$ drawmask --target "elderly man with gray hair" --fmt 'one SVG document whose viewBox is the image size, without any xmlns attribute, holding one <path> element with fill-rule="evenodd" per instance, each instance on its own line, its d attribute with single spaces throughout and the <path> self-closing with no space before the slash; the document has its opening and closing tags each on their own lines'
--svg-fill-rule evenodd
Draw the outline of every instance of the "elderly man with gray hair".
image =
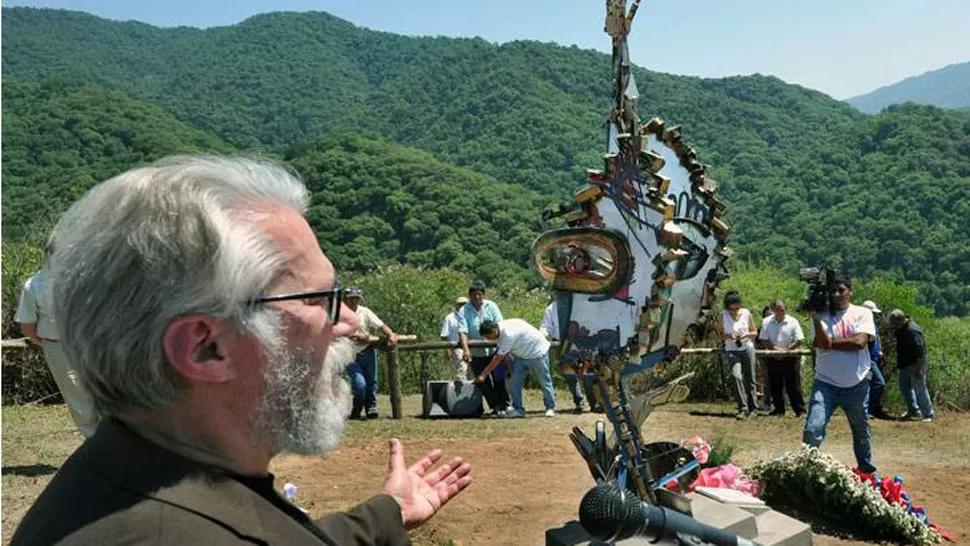
<svg viewBox="0 0 970 546">
<path fill-rule="evenodd" d="M 796 355 L 783 355 L 781 356 L 769 356 L 766 360 L 766 366 L 774 409 L 769 415 L 780 416 L 785 415 L 785 406 L 784 393 L 787 393 L 793 412 L 797 418 L 806 412 L 803 396 L 799 389 L 798 373 L 800 356 Z M 787 314 L 787 305 L 783 300 L 777 299 L 770 304 L 771 315 L 763 320 L 759 338 L 767 350 L 791 350 L 799 348 L 805 339 L 801 326 L 795 317 Z"/>
<path fill-rule="evenodd" d="M 436 449 L 408 468 L 400 440 L 391 439 L 388 472 L 382 493 L 345 513 L 334 514 L 316 522 L 276 492 L 268 466 L 274 455 L 286 450 L 301 454 L 319 454 L 338 444 L 347 412 L 349 388 L 340 374 L 353 355 L 345 338 L 357 329 L 354 314 L 342 305 L 342 287 L 304 217 L 310 196 L 304 184 L 279 166 L 242 159 L 174 158 L 124 173 L 93 188 L 67 212 L 55 229 L 57 248 L 52 260 L 55 316 L 67 356 L 104 419 L 94 435 L 70 456 L 21 522 L 10 544 L 174 544 L 410 544 L 406 530 L 421 525 L 470 483 L 470 466 L 457 457 L 433 470 L 442 453 Z"/>
</svg>

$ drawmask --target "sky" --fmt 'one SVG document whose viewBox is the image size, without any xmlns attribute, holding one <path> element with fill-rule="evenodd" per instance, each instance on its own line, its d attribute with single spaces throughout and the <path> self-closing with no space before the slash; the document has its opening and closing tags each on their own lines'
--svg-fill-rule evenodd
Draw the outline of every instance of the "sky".
<svg viewBox="0 0 970 546">
<path fill-rule="evenodd" d="M 630 39 L 632 62 L 655 71 L 709 77 L 765 73 L 843 99 L 951 64 L 970 60 L 970 0 L 643 0 Z M 605 0 L 103 0 L 3 0 L 3 6 L 51 7 L 83 11 L 114 20 L 136 20 L 163 27 L 181 26 L 206 27 L 231 25 L 259 13 L 274 11 L 325 11 L 365 28 L 415 36 L 481 37 L 496 44 L 517 40 L 537 40 L 610 52 L 609 36 L 602 32 Z"/>
</svg>

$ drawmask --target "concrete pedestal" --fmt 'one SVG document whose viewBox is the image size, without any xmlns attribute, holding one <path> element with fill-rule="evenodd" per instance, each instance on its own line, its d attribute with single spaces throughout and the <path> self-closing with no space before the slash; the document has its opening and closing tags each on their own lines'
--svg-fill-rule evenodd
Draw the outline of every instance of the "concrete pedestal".
<svg viewBox="0 0 970 546">
<path fill-rule="evenodd" d="M 691 501 L 691 507 L 694 518 L 705 524 L 730 531 L 741 537 L 752 540 L 764 546 L 812 546 L 812 536 L 810 528 L 807 524 L 756 503 L 742 503 L 742 507 L 718 501 L 707 495 L 693 493 L 686 495 Z M 584 530 L 578 521 L 572 520 L 561 527 L 546 530 L 546 546 L 606 546 L 606 543 L 591 538 Z M 646 538 L 632 538 L 614 543 L 623 546 L 646 546 L 650 544 L 677 545 L 675 541 L 662 540 L 658 542 L 652 542 Z"/>
</svg>

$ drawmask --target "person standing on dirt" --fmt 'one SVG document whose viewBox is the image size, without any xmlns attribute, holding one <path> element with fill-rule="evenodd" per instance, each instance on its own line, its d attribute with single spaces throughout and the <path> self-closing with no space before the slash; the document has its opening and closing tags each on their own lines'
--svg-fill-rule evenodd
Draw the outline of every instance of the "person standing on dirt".
<svg viewBox="0 0 970 546">
<path fill-rule="evenodd" d="M 870 310 L 873 314 L 875 326 L 875 335 L 868 345 L 872 367 L 872 376 L 870 383 L 869 415 L 875 418 L 886 420 L 892 420 L 892 416 L 885 411 L 882 405 L 882 399 L 886 384 L 884 369 L 884 355 L 881 347 L 878 324 L 881 311 L 873 300 L 866 300 L 862 305 Z"/>
<path fill-rule="evenodd" d="M 737 291 L 730 291 L 725 295 L 724 302 L 725 310 L 722 314 L 720 324 L 721 339 L 724 343 L 726 363 L 733 382 L 737 406 L 736 419 L 741 420 L 756 416 L 758 410 L 754 339 L 757 335 L 756 325 L 750 311 L 742 307 L 742 297 Z"/>
<path fill-rule="evenodd" d="M 468 303 L 468 297 L 458 297 L 453 304 L 453 311 L 444 317 L 441 328 L 440 338 L 444 341 L 460 344 L 460 326 L 461 318 L 460 311 L 463 306 Z M 445 357 L 454 367 L 456 380 L 462 381 L 467 379 L 467 363 L 463 356 L 463 350 L 460 346 L 455 348 L 449 348 L 445 349 Z"/>
<path fill-rule="evenodd" d="M 574 413 L 579 414 L 583 412 L 584 408 L 583 390 L 585 390 L 592 406 L 595 404 L 595 399 L 592 395 L 592 382 L 586 380 L 582 363 L 579 359 L 579 351 L 574 351 L 570 354 L 562 354 L 561 349 L 557 358 L 559 371 L 566 381 L 567 389 L 571 395 L 574 403 Z M 539 330 L 541 334 L 551 341 L 560 341 L 560 332 L 558 312 L 558 305 L 554 299 L 546 308 Z M 579 388 L 582 381 L 583 389 Z"/>
<path fill-rule="evenodd" d="M 923 332 L 920 326 L 899 309 L 895 309 L 890 314 L 890 324 L 896 337 L 897 363 L 900 390 L 907 407 L 907 411 L 901 418 L 905 420 L 916 419 L 922 416 L 922 422 L 932 422 L 934 415 L 934 411 L 927 386 L 927 355 Z"/>
<path fill-rule="evenodd" d="M 761 378 L 758 384 L 762 394 L 761 409 L 766 413 L 770 413 L 773 409 L 772 393 L 767 365 L 767 358 L 763 356 L 758 358 L 756 355 L 757 371 Z M 754 339 L 755 349 L 757 350 L 765 348 L 761 335 L 765 321 L 772 316 L 771 306 L 767 305 L 762 309 L 760 322 Z"/>
<path fill-rule="evenodd" d="M 377 350 L 371 342 L 371 335 L 380 332 L 386 336 L 388 346 L 394 346 L 397 342 L 397 334 L 389 327 L 370 309 L 360 304 L 363 294 L 358 287 L 348 287 L 343 295 L 345 304 L 356 314 L 358 330 L 348 337 L 354 342 L 357 353 L 353 363 L 348 366 L 346 370 L 351 382 L 353 401 L 350 417 L 355 420 L 364 418 L 362 412 L 366 410 L 366 419 L 375 419 L 379 417 L 377 406 L 377 397 L 378 361 Z"/>
<path fill-rule="evenodd" d="M 784 395 L 787 391 L 788 399 L 797 418 L 805 413 L 805 404 L 801 393 L 798 389 L 797 375 L 799 355 L 786 355 L 784 356 L 767 356 L 765 362 L 774 408 L 770 415 L 782 417 L 785 413 L 785 404 Z M 800 325 L 796 318 L 787 314 L 787 306 L 783 300 L 773 300 L 770 309 L 772 314 L 764 320 L 759 336 L 765 349 L 770 350 L 795 350 L 804 342 L 804 334 Z"/>
<path fill-rule="evenodd" d="M 858 469 L 871 474 L 877 470 L 872 460 L 871 433 L 867 412 L 871 366 L 868 344 L 875 335 L 875 327 L 872 313 L 869 309 L 851 303 L 853 292 L 851 280 L 840 276 L 834 280 L 834 301 L 836 313 L 810 311 L 811 323 L 812 346 L 816 348 L 816 374 L 810 398 L 809 407 L 803 434 L 803 442 L 814 447 L 819 447 L 825 438 L 827 425 L 836 408 L 840 406 L 844 409 L 853 436 L 853 447 Z"/>
<path fill-rule="evenodd" d="M 305 185 L 283 167 L 247 159 L 181 156 L 129 171 L 96 186 L 70 208 L 55 228 L 56 249 L 51 272 L 55 285 L 54 314 L 66 352 L 103 418 L 96 432 L 69 457 L 21 521 L 10 546 L 151 544 L 157 546 L 254 544 L 300 546 L 367 544 L 410 545 L 407 531 L 425 523 L 471 483 L 470 466 L 457 457 L 435 469 L 443 454 L 435 449 L 408 468 L 400 440 L 390 439 L 388 469 L 382 492 L 348 511 L 315 520 L 279 494 L 268 466 L 278 453 L 321 454 L 339 445 L 349 401 L 349 387 L 341 374 L 354 355 L 347 337 L 357 330 L 356 315 L 342 304 L 343 289 L 304 216 L 311 198 Z"/>
<path fill-rule="evenodd" d="M 555 417 L 555 395 L 550 371 L 549 354 L 550 342 L 534 327 L 522 319 L 508 319 L 500 322 L 486 321 L 481 324 L 480 333 L 486 339 L 497 342 L 497 351 L 486 368 L 477 377 L 475 382 L 483 382 L 491 370 L 503 363 L 507 357 L 512 357 L 512 367 L 511 392 L 513 408 L 504 416 L 511 418 L 524 417 L 523 390 L 526 369 L 532 369 L 537 376 L 543 391 L 543 399 L 546 417 Z"/>
<path fill-rule="evenodd" d="M 44 267 L 25 282 L 21 292 L 18 306 L 14 318 L 28 342 L 42 349 L 48 367 L 76 425 L 85 437 L 90 437 L 95 433 L 99 420 L 93 401 L 71 365 L 60 341 L 60 336 L 53 315 L 53 292 L 52 281 L 48 263 L 53 253 L 53 240 L 49 238 L 44 248 L 45 260 Z"/>
<path fill-rule="evenodd" d="M 499 322 L 504 319 L 498 306 L 491 300 L 485 299 L 486 285 L 481 281 L 474 281 L 469 287 L 468 294 L 469 302 L 460 309 L 460 338 L 464 360 L 471 363 L 473 375 L 479 377 L 492 359 L 495 349 L 490 347 L 481 347 L 469 348 L 468 340 L 485 340 L 480 333 L 480 325 L 486 321 Z M 509 408 L 509 399 L 506 385 L 507 365 L 502 363 L 489 374 L 485 374 L 484 381 L 478 383 L 491 410 L 492 415 L 499 416 L 505 413 Z"/>
</svg>

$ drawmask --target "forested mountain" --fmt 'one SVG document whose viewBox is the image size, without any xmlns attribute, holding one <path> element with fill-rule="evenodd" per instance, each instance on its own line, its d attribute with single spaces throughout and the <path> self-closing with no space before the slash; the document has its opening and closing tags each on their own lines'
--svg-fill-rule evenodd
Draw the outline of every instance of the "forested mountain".
<svg viewBox="0 0 970 546">
<path fill-rule="evenodd" d="M 970 62 L 951 64 L 952 65 L 917 76 L 910 77 L 893 84 L 879 88 L 869 93 L 846 99 L 847 103 L 866 113 L 875 113 L 890 105 L 909 102 L 946 108 L 970 108 Z"/>
<path fill-rule="evenodd" d="M 47 224 L 96 183 L 130 168 L 171 154 L 188 153 L 227 153 L 233 148 L 219 139 L 177 120 L 164 109 L 94 85 L 51 80 L 41 83 L 4 76 L 2 83 L 2 121 L 3 233 L 7 240 L 20 238 L 36 223 Z"/>
<path fill-rule="evenodd" d="M 502 204 L 479 216 L 481 236 L 496 226 L 495 211 L 508 210 L 522 240 L 530 229 L 524 203 L 536 218 L 542 202 L 567 196 L 583 183 L 585 168 L 600 168 L 604 141 L 602 125 L 610 104 L 609 55 L 529 41 L 497 45 L 478 39 L 415 38 L 365 30 L 324 13 L 279 13 L 257 16 L 235 26 L 206 29 L 161 29 L 138 23 L 111 22 L 76 12 L 15 8 L 3 10 L 3 75 L 30 78 L 58 77 L 92 82 L 163 108 L 181 121 L 222 138 L 240 150 L 285 155 L 312 181 L 319 175 L 336 186 L 347 182 L 377 193 L 386 174 L 398 179 L 397 189 L 438 211 L 468 194 L 430 192 L 429 185 L 453 179 L 470 188 L 503 182 L 531 188 L 521 201 Z M 882 274 L 919 282 L 925 300 L 941 313 L 967 313 L 970 297 L 970 229 L 964 221 L 970 202 L 970 114 L 919 107 L 896 108 L 872 118 L 822 94 L 763 76 L 706 79 L 668 75 L 636 69 L 642 117 L 660 116 L 684 127 L 685 136 L 720 181 L 734 231 L 732 244 L 742 259 L 765 260 L 786 268 L 823 263 L 837 265 L 856 275 Z M 363 269 L 392 260 L 439 264 L 451 258 L 464 269 L 479 247 L 462 237 L 468 225 L 452 226 L 455 216 L 433 218 L 420 206 L 406 207 L 410 226 L 382 197 L 358 203 L 339 199 L 340 191 L 318 217 L 350 220 L 315 224 L 322 240 L 340 255 L 345 267 Z M 497 257 L 525 268 L 528 243 L 518 242 L 497 252 Z M 6 176 L 7 142 L 4 138 L 4 184 L 34 185 L 35 181 Z M 330 169 L 317 165 L 321 157 L 360 168 Z M 430 152 L 433 156 L 379 142 L 391 141 Z M 461 254 L 440 249 L 446 240 L 460 245 Z M 493 200 L 493 192 L 484 192 L 466 202 Z M 414 245 L 434 232 L 433 246 Z M 408 168 L 428 176 L 408 176 Z"/>
<path fill-rule="evenodd" d="M 364 138 L 348 136 L 328 139 L 301 146 L 287 153 L 285 159 L 305 180 L 313 195 L 308 221 L 318 234 L 327 253 L 343 270 L 370 271 L 380 266 L 401 263 L 430 267 L 450 267 L 473 272 L 491 284 L 500 281 L 527 278 L 531 243 L 539 233 L 538 212 L 549 202 L 536 193 L 515 185 L 500 183 L 488 176 L 441 162 L 426 152 Z"/>
<path fill-rule="evenodd" d="M 547 193 L 571 194 L 588 168 L 599 168 L 604 144 L 602 126 L 611 104 L 610 59 L 600 52 L 529 42 L 514 42 L 499 46 L 480 39 L 416 38 L 365 30 L 325 13 L 275 13 L 255 16 L 237 25 L 206 29 L 163 29 L 136 22 L 113 22 L 77 12 L 23 8 L 3 9 L 3 75 L 39 77 L 56 76 L 90 80 L 163 106 L 182 120 L 217 135 L 241 148 L 279 150 L 299 141 L 350 131 L 362 131 L 436 153 L 442 159 Z M 754 144 L 797 150 L 835 127 L 862 116 L 852 108 L 821 94 L 762 76 L 713 80 L 660 74 L 637 69 L 643 117 L 658 116 L 686 124 L 691 141 L 707 154 L 702 158 L 721 168 Z"/>
</svg>

